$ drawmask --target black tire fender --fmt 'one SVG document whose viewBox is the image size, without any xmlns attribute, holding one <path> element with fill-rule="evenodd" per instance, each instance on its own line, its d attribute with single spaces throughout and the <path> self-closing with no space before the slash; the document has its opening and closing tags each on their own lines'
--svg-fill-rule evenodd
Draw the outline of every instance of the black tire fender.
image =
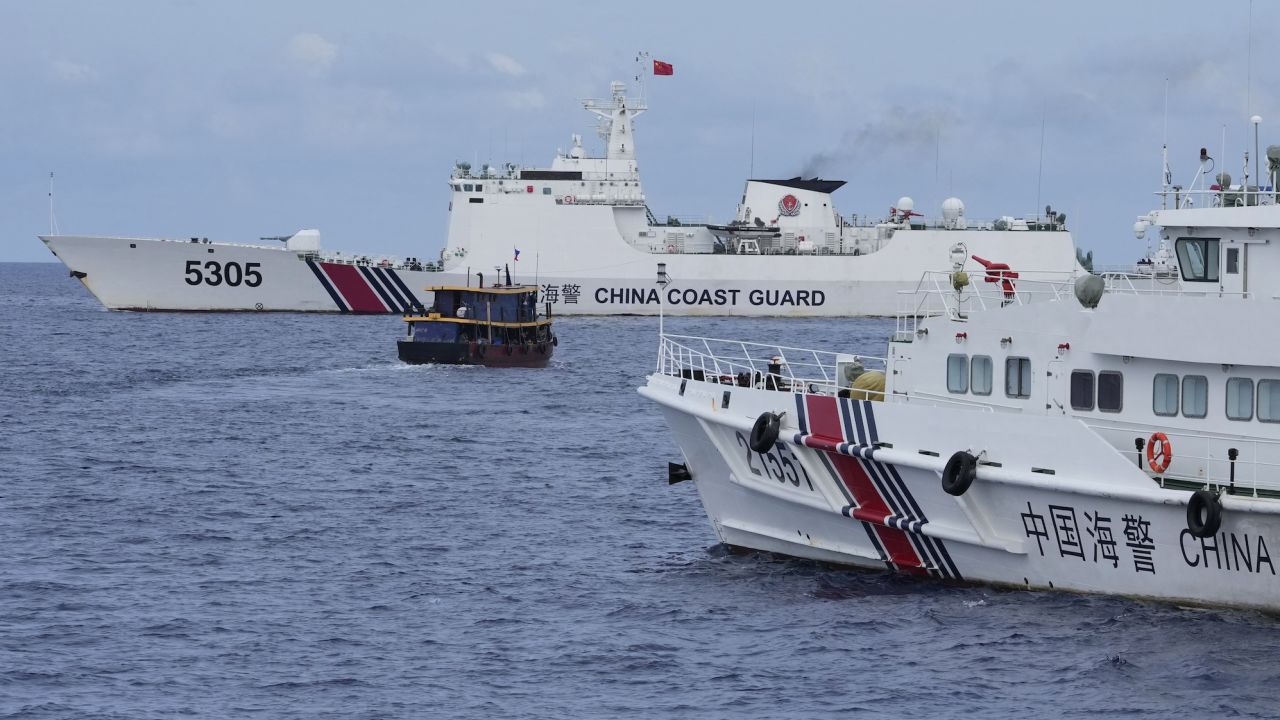
<svg viewBox="0 0 1280 720">
<path fill-rule="evenodd" d="M 942 486 L 944 491 L 953 496 L 961 496 L 968 490 L 976 478 L 977 458 L 967 451 L 957 451 L 948 459 L 942 474 Z"/>
<path fill-rule="evenodd" d="M 778 439 L 780 430 L 780 418 L 777 414 L 770 412 L 764 412 L 759 416 L 752 429 L 749 444 L 752 450 L 759 453 L 767 453 L 773 448 Z"/>
<path fill-rule="evenodd" d="M 553 334 L 551 341 L 553 347 L 558 347 L 558 337 L 554 335 Z"/>
<path fill-rule="evenodd" d="M 1222 515 L 1222 505 L 1218 494 L 1202 489 L 1194 492 L 1188 502 L 1187 509 L 1187 529 L 1193 536 L 1201 538 L 1209 538 L 1216 535 L 1221 525 Z"/>
</svg>

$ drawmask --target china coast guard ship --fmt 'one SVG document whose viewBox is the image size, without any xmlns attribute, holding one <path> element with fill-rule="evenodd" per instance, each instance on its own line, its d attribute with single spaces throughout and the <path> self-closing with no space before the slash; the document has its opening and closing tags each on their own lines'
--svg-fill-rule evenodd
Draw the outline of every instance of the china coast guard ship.
<svg viewBox="0 0 1280 720">
<path fill-rule="evenodd" d="M 274 245 L 231 244 L 194 238 L 184 240 L 53 235 L 40 238 L 107 308 L 127 310 L 280 311 L 398 313 L 430 303 L 429 286 L 464 285 L 470 273 L 495 270 L 516 258 L 526 275 L 535 270 L 541 298 L 560 314 L 658 314 L 660 304 L 672 315 L 779 315 L 812 316 L 893 315 L 896 293 L 913 288 L 930 262 L 959 241 L 981 257 L 996 257 L 1023 272 L 1075 271 L 1075 246 L 1060 213 L 978 222 L 967 219 L 960 199 L 946 199 L 940 220 L 926 220 L 904 196 L 882 220 L 840 216 L 831 198 L 843 181 L 804 178 L 748 180 L 735 216 L 724 224 L 660 221 L 648 207 L 637 164 L 633 120 L 647 109 L 643 100 L 627 98 L 624 83 L 613 82 L 609 99 L 584 101 L 584 108 L 597 117 L 604 156 L 588 157 L 579 137 L 545 169 L 457 165 L 447 183 L 451 195 L 448 235 L 438 262 L 322 251 L 317 230 L 302 231 Z M 678 283 L 660 292 L 648 281 L 655 259 L 663 260 Z"/>
<path fill-rule="evenodd" d="M 1182 189 L 1162 192 L 1163 206 L 1143 217 L 1143 231 L 1155 227 L 1177 257 L 1176 287 L 1136 285 L 1129 275 L 1019 274 L 976 264 L 963 247 L 951 255 L 952 271 L 926 274 L 903 311 L 883 358 L 666 334 L 660 340 L 656 369 L 639 392 L 660 407 L 683 453 L 683 463 L 671 465 L 670 480 L 693 480 L 716 535 L 724 544 L 901 573 L 1024 588 L 1092 592 L 1280 612 L 1280 345 L 1267 333 L 1280 292 L 1274 267 L 1280 259 L 1280 147 L 1268 187 L 1223 183 L 1186 195 Z"/>
</svg>

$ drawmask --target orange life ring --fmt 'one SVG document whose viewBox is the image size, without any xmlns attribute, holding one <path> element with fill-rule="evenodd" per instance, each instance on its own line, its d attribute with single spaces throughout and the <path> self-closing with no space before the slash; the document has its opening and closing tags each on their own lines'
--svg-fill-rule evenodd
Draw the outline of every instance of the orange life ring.
<svg viewBox="0 0 1280 720">
<path fill-rule="evenodd" d="M 1166 435 L 1162 432 L 1155 432 L 1149 439 L 1146 446 L 1146 457 L 1150 469 L 1157 474 L 1162 474 L 1167 470 L 1171 463 L 1173 456 L 1171 443 Z"/>
</svg>

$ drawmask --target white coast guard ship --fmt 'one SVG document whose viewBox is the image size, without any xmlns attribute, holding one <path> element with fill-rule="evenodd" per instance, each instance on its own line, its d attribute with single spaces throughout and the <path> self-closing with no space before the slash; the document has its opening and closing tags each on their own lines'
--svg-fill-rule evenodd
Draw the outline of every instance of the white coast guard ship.
<svg viewBox="0 0 1280 720">
<path fill-rule="evenodd" d="M 1266 331 L 1280 308 L 1280 208 L 1272 191 L 1251 191 L 1247 206 L 1215 205 L 1212 190 L 1196 206 L 1176 205 L 1150 214 L 1177 254 L 1182 289 L 1146 291 L 1086 274 L 1031 277 L 976 267 L 958 247 L 951 272 L 926 275 L 881 358 L 671 335 L 662 336 L 656 371 L 639 391 L 661 407 L 685 458 L 671 469 L 671 481 L 692 478 L 719 540 L 728 545 L 905 573 L 1029 588 L 1067 590 L 1280 610 L 1280 343 Z"/>
<path fill-rule="evenodd" d="M 321 251 L 317 231 L 305 231 L 273 246 L 220 243 L 199 238 L 176 240 L 49 235 L 42 240 L 109 309 L 168 310 L 278 310 L 348 312 L 400 312 L 429 299 L 424 288 L 434 285 L 465 285 L 512 262 L 522 279 L 535 279 L 556 314 L 657 314 L 661 303 L 670 315 L 892 315 L 897 291 L 912 288 L 930 261 L 960 240 L 982 257 L 998 257 L 1019 271 L 1070 271 L 1076 268 L 1075 247 L 1060 213 L 978 222 L 966 218 L 963 202 L 953 197 L 943 202 L 941 219 L 929 221 L 916 212 L 910 198 L 901 198 L 883 221 L 838 214 L 831 196 L 844 182 L 801 178 L 748 180 L 735 217 L 725 224 L 658 219 L 648 208 L 637 165 L 633 120 L 647 109 L 643 101 L 627 98 L 623 83 L 614 82 L 608 100 L 584 100 L 584 107 L 598 118 L 604 155 L 588 157 L 579 137 L 545 169 L 457 165 L 448 182 L 451 195 L 448 236 L 438 263 Z M 663 259 L 682 284 L 659 293 L 648 280 L 656 256 Z"/>
</svg>

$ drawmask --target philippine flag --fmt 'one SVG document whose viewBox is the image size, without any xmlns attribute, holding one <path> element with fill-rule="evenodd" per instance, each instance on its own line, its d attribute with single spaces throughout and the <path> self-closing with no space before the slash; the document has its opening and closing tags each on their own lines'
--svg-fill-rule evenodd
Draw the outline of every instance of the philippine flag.
<svg viewBox="0 0 1280 720">
<path fill-rule="evenodd" d="M 514 248 L 514 262 L 518 262 L 520 254 L 520 250 L 518 248 Z"/>
</svg>

